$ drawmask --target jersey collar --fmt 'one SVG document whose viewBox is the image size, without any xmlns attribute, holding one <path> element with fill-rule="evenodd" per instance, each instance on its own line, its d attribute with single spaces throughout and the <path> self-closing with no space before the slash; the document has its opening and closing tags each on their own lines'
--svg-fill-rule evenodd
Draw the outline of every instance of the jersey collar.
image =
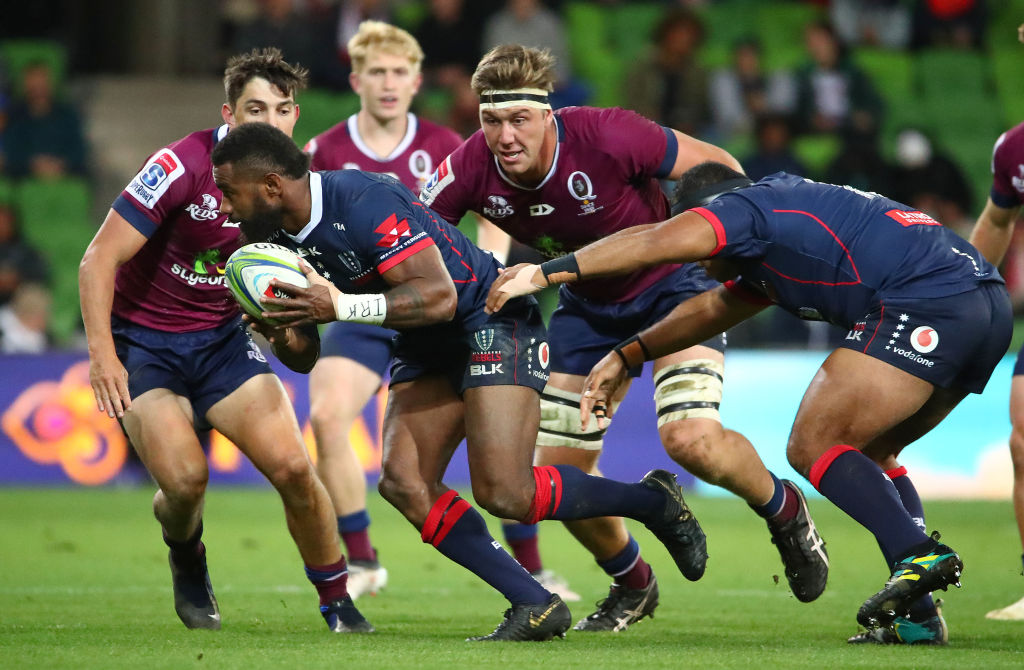
<svg viewBox="0 0 1024 670">
<path fill-rule="evenodd" d="M 213 130 L 214 141 L 214 145 L 220 141 L 225 137 L 229 130 L 228 124 L 224 124 Z"/>
<path fill-rule="evenodd" d="M 310 177 L 309 182 L 310 186 L 311 206 L 310 220 L 295 236 L 291 235 L 286 232 L 284 234 L 296 242 L 302 244 L 306 238 L 319 224 L 322 218 L 323 210 L 323 200 L 322 177 L 318 172 L 309 172 Z"/>
<path fill-rule="evenodd" d="M 357 114 L 352 114 L 347 121 L 348 131 L 356 148 L 367 157 L 379 162 L 390 162 L 404 153 L 412 143 L 417 131 L 418 121 L 417 117 L 411 112 L 407 114 L 407 127 L 406 132 L 398 146 L 386 157 L 382 157 L 374 152 L 363 140 L 358 129 Z"/>
<path fill-rule="evenodd" d="M 529 187 L 521 185 L 510 179 L 503 170 L 496 155 L 492 155 L 495 166 L 500 177 L 509 185 L 517 189 L 527 191 L 537 191 L 544 187 L 546 183 L 550 180 L 557 170 L 560 153 L 560 149 L 564 136 L 564 130 L 558 115 L 554 114 L 554 120 L 556 127 L 556 147 L 551 166 L 544 178 L 536 187 Z"/>
</svg>

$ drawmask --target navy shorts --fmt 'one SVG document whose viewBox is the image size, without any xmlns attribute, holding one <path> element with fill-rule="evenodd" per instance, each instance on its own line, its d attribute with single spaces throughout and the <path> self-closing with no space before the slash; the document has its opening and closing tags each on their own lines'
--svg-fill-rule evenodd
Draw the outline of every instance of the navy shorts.
<svg viewBox="0 0 1024 670">
<path fill-rule="evenodd" d="M 407 382 L 428 374 L 444 375 L 460 395 L 468 388 L 484 386 L 510 385 L 525 386 L 541 391 L 547 383 L 549 372 L 549 357 L 546 331 L 537 302 L 532 297 L 507 304 L 499 313 L 491 314 L 480 328 L 468 333 L 453 324 L 411 330 L 399 333 L 396 339 L 396 351 L 391 373 L 391 384 Z"/>
<path fill-rule="evenodd" d="M 156 330 L 133 324 L 115 317 L 112 321 L 112 331 L 117 355 L 129 374 L 128 385 L 131 396 L 135 398 L 154 388 L 165 388 L 190 400 L 198 429 L 206 429 L 205 414 L 215 404 L 254 376 L 272 372 L 265 357 L 239 318 L 217 328 L 187 333 L 175 333 Z"/>
<path fill-rule="evenodd" d="M 595 365 L 619 343 L 660 320 L 682 302 L 719 285 L 695 265 L 684 265 L 630 301 L 619 303 L 602 303 L 588 300 L 573 293 L 567 285 L 560 287 L 558 307 L 552 315 L 549 323 L 552 371 L 577 375 L 587 375 Z M 725 352 L 726 338 L 721 333 L 700 344 L 721 352 Z M 640 376 L 642 367 L 630 369 L 630 377 Z"/>
<path fill-rule="evenodd" d="M 1012 310 L 1006 289 L 1002 283 L 988 282 L 969 292 L 938 298 L 886 298 L 849 332 L 840 346 L 861 352 L 890 364 L 938 387 L 960 389 L 973 393 L 981 393 L 996 366 L 1005 354 L 1010 342 L 1013 327 Z"/>
<path fill-rule="evenodd" d="M 321 335 L 320 357 L 337 356 L 350 359 L 368 368 L 381 377 L 385 375 L 393 354 L 396 331 L 378 326 L 346 321 L 337 321 L 329 324 Z"/>
</svg>

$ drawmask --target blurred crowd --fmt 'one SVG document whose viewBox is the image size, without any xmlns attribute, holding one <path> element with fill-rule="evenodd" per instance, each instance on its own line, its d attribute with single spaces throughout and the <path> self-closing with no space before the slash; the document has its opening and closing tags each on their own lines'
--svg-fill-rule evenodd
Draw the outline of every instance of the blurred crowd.
<svg viewBox="0 0 1024 670">
<path fill-rule="evenodd" d="M 396 23 L 413 31 L 425 53 L 423 98 L 443 101 L 419 112 L 468 136 L 478 128 L 477 101 L 468 84 L 479 57 L 494 44 L 513 42 L 549 48 L 560 63 L 554 106 L 615 104 L 731 150 L 754 180 L 779 170 L 881 193 L 926 211 L 965 236 L 984 203 L 965 170 L 928 126 L 906 123 L 893 131 L 884 89 L 852 56 L 858 48 L 910 53 L 931 48 L 983 52 L 995 0 L 814 0 L 771 3 L 808 8 L 797 61 L 782 67 L 767 62 L 764 38 L 753 19 L 724 40 L 706 20 L 707 10 L 729 5 L 751 8 L 767 5 L 749 0 L 578 1 L 562 0 L 222 0 L 218 5 L 222 56 L 265 46 L 281 47 L 286 59 L 310 67 L 313 87 L 327 91 L 348 92 L 349 66 L 345 46 L 361 21 L 370 18 Z M 43 59 L 14 64 L 0 60 L 0 352 L 41 350 L 53 344 L 47 328 L 51 263 L 77 263 L 78 258 L 47 259 L 29 244 L 20 229 L 19 203 L 10 196 L 21 179 L 50 180 L 69 176 L 88 179 L 90 159 L 80 111 L 66 93 L 63 77 L 74 77 L 74 62 L 65 74 Z M 607 10 L 639 5 L 657 10 L 647 34 L 628 34 L 620 41 L 635 46 L 610 97 L 599 73 L 581 71 L 581 45 L 572 43 L 570 16 L 581 8 Z M 732 335 L 734 345 L 826 346 L 836 335 L 826 326 L 800 322 L 780 313 Z M 830 144 L 827 160 L 808 160 L 808 148 L 823 140 Z M 1024 256 L 1024 244 L 1008 255 L 1011 266 Z M 1011 291 L 1024 307 L 1024 280 Z M 718 49 L 725 58 L 707 58 L 710 48 Z M 1020 119 L 1005 119 L 1005 129 Z"/>
</svg>

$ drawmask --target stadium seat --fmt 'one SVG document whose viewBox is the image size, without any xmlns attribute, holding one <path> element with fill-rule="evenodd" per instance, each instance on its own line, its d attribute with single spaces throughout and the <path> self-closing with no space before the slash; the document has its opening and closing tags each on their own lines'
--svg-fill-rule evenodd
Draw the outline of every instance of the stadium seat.
<svg viewBox="0 0 1024 670">
<path fill-rule="evenodd" d="M 748 14 L 745 24 L 753 24 L 758 26 L 758 32 L 764 47 L 763 63 L 766 70 L 772 70 L 795 67 L 807 59 L 803 36 L 805 26 L 823 15 L 822 11 L 810 3 L 790 1 L 785 2 L 759 3 L 753 22 Z"/>
<path fill-rule="evenodd" d="M 662 4 L 647 2 L 623 3 L 610 9 L 610 20 L 615 29 L 609 32 L 616 56 L 624 62 L 632 62 L 645 51 L 652 42 L 652 31 L 666 12 L 666 7 Z"/>
<path fill-rule="evenodd" d="M 8 203 L 12 201 L 14 197 L 13 189 L 14 191 L 13 183 L 6 178 L 0 177 L 0 203 Z"/>
<path fill-rule="evenodd" d="M 838 154 L 840 147 L 840 140 L 836 134 L 823 134 L 821 135 L 807 135 L 796 138 L 793 142 L 793 148 L 794 152 L 810 171 L 810 177 L 821 175 L 832 160 Z"/>
<path fill-rule="evenodd" d="M 406 2 L 396 3 L 394 10 L 394 20 L 395 24 L 410 32 L 414 32 L 428 14 L 428 8 L 427 3 L 423 0 L 407 0 Z"/>
<path fill-rule="evenodd" d="M 338 92 L 321 89 L 309 89 L 299 94 L 297 99 L 300 109 L 300 118 L 294 130 L 294 136 L 296 143 L 302 146 L 312 137 L 329 128 L 359 110 L 360 104 L 359 97 L 353 92 Z"/>
<path fill-rule="evenodd" d="M 991 95 L 994 90 L 986 57 L 980 53 L 962 50 L 948 49 L 926 49 L 917 54 L 914 61 L 914 74 L 917 91 L 922 97 L 934 99 L 963 98 L 976 98 Z"/>
<path fill-rule="evenodd" d="M 617 106 L 622 104 L 621 86 L 626 62 L 614 53 L 609 38 L 610 13 L 607 9 L 589 2 L 576 1 L 567 4 L 564 11 L 573 73 L 593 91 L 590 103 L 597 106 Z M 646 40 L 636 35 L 641 44 L 646 44 Z"/>
<path fill-rule="evenodd" d="M 993 48 L 990 59 L 992 70 L 992 75 L 995 82 L 997 96 L 1000 102 L 1003 125 L 1008 129 L 1024 120 L 1024 67 L 1022 67 L 1022 56 L 1020 43 L 1010 46 Z"/>
<path fill-rule="evenodd" d="M 751 36 L 759 37 L 759 30 L 750 20 L 751 13 L 755 11 L 755 5 L 751 2 L 736 1 L 736 2 L 711 3 L 701 7 L 697 10 L 704 24 L 705 30 L 705 41 L 700 54 L 700 61 L 708 68 L 724 67 L 730 65 L 732 48 L 739 39 Z"/>
<path fill-rule="evenodd" d="M 65 48 L 57 42 L 49 40 L 22 39 L 0 40 L 0 58 L 6 66 L 10 74 L 12 90 L 16 93 L 20 93 L 22 83 L 20 74 L 24 67 L 33 62 L 42 61 L 48 64 L 53 75 L 55 89 L 59 90 L 62 86 L 67 67 L 67 54 Z"/>
<path fill-rule="evenodd" d="M 68 177 L 56 180 L 28 179 L 16 184 L 14 192 L 21 213 L 25 238 L 46 256 L 50 264 L 53 283 L 53 331 L 59 342 L 64 341 L 73 333 L 80 322 L 77 276 L 79 261 L 97 229 L 97 224 L 91 220 L 91 197 L 89 185 L 84 179 Z"/>
</svg>

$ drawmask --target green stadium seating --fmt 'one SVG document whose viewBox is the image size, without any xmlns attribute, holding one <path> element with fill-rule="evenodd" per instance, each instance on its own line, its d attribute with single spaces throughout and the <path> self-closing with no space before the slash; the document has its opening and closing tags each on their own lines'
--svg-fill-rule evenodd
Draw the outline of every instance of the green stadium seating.
<svg viewBox="0 0 1024 670">
<path fill-rule="evenodd" d="M 810 171 L 812 177 L 823 174 L 828 165 L 838 153 L 840 149 L 840 141 L 838 136 L 829 134 L 821 135 L 807 135 L 796 138 L 793 142 L 793 148 L 794 152 Z"/>
<path fill-rule="evenodd" d="M 916 89 L 921 97 L 934 99 L 963 98 L 977 98 L 991 95 L 994 91 L 986 55 L 976 52 L 951 49 L 926 49 L 915 55 L 914 62 L 914 73 Z"/>
<path fill-rule="evenodd" d="M 10 203 L 14 198 L 14 187 L 12 182 L 5 178 L 0 177 L 0 203 Z"/>
<path fill-rule="evenodd" d="M 727 67 L 732 63 L 731 53 L 733 46 L 739 39 L 752 36 L 760 37 L 760 32 L 750 17 L 755 10 L 753 2 L 723 2 L 707 4 L 697 10 L 704 24 L 705 30 L 705 41 L 700 54 L 700 61 L 708 68 Z"/>
<path fill-rule="evenodd" d="M 1024 120 L 1024 46 L 1017 43 L 1009 46 L 993 47 L 991 57 L 992 75 L 995 82 L 997 96 L 1000 102 L 1003 124 L 1007 128 L 1014 126 Z"/>
<path fill-rule="evenodd" d="M 337 92 L 321 89 L 309 89 L 299 93 L 297 100 L 300 108 L 300 116 L 294 130 L 294 137 L 297 144 L 302 147 L 311 138 L 334 125 L 359 110 L 360 104 L 359 97 L 353 92 Z"/>
<path fill-rule="evenodd" d="M 767 2 L 759 4 L 755 15 L 746 19 L 745 25 L 755 24 L 764 47 L 763 63 L 766 70 L 796 67 L 807 58 L 804 43 L 804 29 L 806 25 L 822 16 L 822 10 L 808 3 L 792 1 L 785 2 Z"/>
<path fill-rule="evenodd" d="M 22 84 L 21 72 L 28 64 L 38 61 L 46 62 L 50 66 L 56 91 L 60 90 L 63 84 L 67 68 L 67 54 L 65 48 L 57 42 L 49 40 L 21 39 L 0 40 L 0 58 L 5 64 L 10 75 L 12 88 L 16 94 L 20 93 Z"/>
<path fill-rule="evenodd" d="M 634 3 L 624 3 L 610 8 L 610 25 L 615 28 L 609 32 L 616 57 L 624 62 L 632 62 L 644 53 L 652 43 L 652 32 L 657 24 L 667 11 L 663 4 L 647 2 L 638 2 Z"/>
<path fill-rule="evenodd" d="M 46 256 L 50 264 L 53 281 L 53 332 L 59 342 L 66 341 L 80 323 L 77 276 L 79 263 L 86 248 L 97 230 L 97 223 L 91 220 L 91 199 L 90 186 L 84 179 L 68 177 L 56 180 L 28 179 L 15 184 L 15 199 L 22 217 L 23 228 L 26 239 Z"/>
<path fill-rule="evenodd" d="M 572 68 L 575 75 L 588 85 L 592 92 L 589 104 L 600 106 L 617 106 L 622 104 L 621 86 L 627 63 L 614 52 L 609 38 L 610 26 L 610 15 L 607 9 L 588 2 L 575 1 L 567 4 L 564 10 Z"/>
<path fill-rule="evenodd" d="M 399 26 L 410 32 L 414 32 L 427 15 L 429 10 L 428 3 L 422 0 L 405 1 L 397 4 L 394 8 L 394 23 Z"/>
</svg>

